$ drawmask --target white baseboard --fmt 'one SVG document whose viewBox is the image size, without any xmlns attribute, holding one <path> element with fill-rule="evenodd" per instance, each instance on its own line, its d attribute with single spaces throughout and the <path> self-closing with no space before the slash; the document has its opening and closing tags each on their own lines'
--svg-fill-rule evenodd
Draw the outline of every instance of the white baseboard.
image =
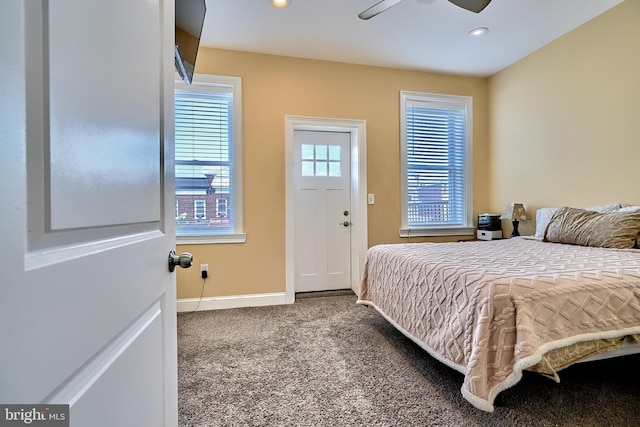
<svg viewBox="0 0 640 427">
<path fill-rule="evenodd" d="M 231 296 L 215 297 L 197 298 L 177 299 L 177 311 L 181 312 L 213 310 L 235 308 L 251 307 L 275 305 L 282 305 L 287 304 L 285 291 L 281 293 L 275 293 L 255 294 Z"/>
</svg>

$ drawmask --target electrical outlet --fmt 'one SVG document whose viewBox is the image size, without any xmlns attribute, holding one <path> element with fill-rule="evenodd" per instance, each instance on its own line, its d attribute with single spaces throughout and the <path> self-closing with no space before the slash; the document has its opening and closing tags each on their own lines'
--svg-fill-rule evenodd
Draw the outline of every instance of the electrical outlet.
<svg viewBox="0 0 640 427">
<path fill-rule="evenodd" d="M 208 264 L 202 264 L 200 265 L 201 271 L 201 276 L 204 280 L 205 279 L 208 277 Z"/>
</svg>

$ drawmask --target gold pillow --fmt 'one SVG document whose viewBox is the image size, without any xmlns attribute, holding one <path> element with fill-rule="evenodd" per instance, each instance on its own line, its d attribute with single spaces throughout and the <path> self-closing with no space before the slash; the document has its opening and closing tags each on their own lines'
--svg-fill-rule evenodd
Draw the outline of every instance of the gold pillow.
<svg viewBox="0 0 640 427">
<path fill-rule="evenodd" d="M 640 206 L 634 205 L 636 206 L 626 206 L 618 210 L 621 212 L 631 212 L 640 211 Z M 639 234 L 636 241 L 636 248 L 640 249 L 640 232 Z"/>
<path fill-rule="evenodd" d="M 637 238 L 640 231 L 640 211 L 632 212 L 614 212 L 602 213 L 567 207 L 562 207 L 554 214 L 547 227 L 544 238 L 545 241 L 598 247 L 625 249 L 635 248 Z"/>
</svg>

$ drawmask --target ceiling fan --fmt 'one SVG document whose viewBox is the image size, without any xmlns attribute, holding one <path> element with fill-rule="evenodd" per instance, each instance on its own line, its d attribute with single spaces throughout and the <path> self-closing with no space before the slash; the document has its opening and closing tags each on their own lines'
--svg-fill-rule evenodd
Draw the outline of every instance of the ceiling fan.
<svg viewBox="0 0 640 427">
<path fill-rule="evenodd" d="M 403 0 L 382 0 L 358 15 L 359 19 L 367 20 L 381 13 Z M 451 3 L 464 9 L 477 13 L 481 12 L 492 0 L 447 0 Z"/>
</svg>

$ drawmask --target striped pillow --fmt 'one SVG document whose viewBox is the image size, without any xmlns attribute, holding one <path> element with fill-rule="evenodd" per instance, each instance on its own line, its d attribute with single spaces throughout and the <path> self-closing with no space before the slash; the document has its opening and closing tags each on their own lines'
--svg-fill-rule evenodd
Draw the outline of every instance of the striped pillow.
<svg viewBox="0 0 640 427">
<path fill-rule="evenodd" d="M 619 208 L 619 212 L 635 212 L 640 211 L 640 206 L 627 206 L 620 209 Z M 640 233 L 639 233 L 636 240 L 636 244 L 635 247 L 640 249 Z"/>
<path fill-rule="evenodd" d="M 545 232 L 544 241 L 599 247 L 628 249 L 635 248 L 640 231 L 640 211 L 600 213 L 586 210 L 567 207 L 559 208 L 551 219 Z"/>
</svg>

